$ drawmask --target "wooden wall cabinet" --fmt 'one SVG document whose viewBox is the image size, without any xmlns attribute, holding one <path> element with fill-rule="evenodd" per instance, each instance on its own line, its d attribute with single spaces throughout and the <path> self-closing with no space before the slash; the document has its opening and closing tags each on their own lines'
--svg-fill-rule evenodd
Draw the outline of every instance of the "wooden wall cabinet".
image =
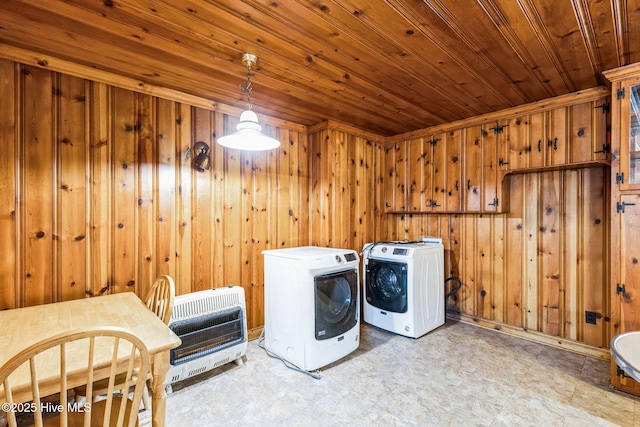
<svg viewBox="0 0 640 427">
<path fill-rule="evenodd" d="M 640 247 L 638 243 L 637 233 L 640 228 L 640 126 L 637 119 L 640 114 L 640 63 L 605 72 L 604 74 L 612 83 L 612 101 L 611 105 L 612 117 L 611 147 L 612 151 L 611 178 L 611 313 L 611 337 L 623 333 L 640 329 Z M 611 383 L 613 387 L 640 396 L 640 384 L 624 374 L 612 359 L 611 366 Z"/>
</svg>

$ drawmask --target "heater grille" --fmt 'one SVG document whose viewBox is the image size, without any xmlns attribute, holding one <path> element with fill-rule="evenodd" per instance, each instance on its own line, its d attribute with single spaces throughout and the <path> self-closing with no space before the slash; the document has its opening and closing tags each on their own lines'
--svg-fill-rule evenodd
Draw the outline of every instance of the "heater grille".
<svg viewBox="0 0 640 427">
<path fill-rule="evenodd" d="M 168 384 L 208 371 L 231 361 L 241 364 L 247 347 L 246 307 L 243 287 L 230 286 L 225 288 L 217 288 L 179 296 L 175 298 L 173 313 L 168 327 L 183 341 L 180 346 L 170 351 L 170 367 L 167 377 Z"/>
</svg>

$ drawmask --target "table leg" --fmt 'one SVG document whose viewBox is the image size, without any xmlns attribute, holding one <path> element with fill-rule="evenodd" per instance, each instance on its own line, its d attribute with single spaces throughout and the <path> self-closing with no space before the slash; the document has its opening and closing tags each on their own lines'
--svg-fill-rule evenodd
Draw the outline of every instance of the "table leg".
<svg viewBox="0 0 640 427">
<path fill-rule="evenodd" d="M 166 393 L 166 377 L 169 366 L 169 351 L 164 351 L 153 355 L 152 366 L 153 383 L 152 384 L 152 423 L 153 427 L 164 427 L 165 423 L 166 403 L 167 394 Z"/>
</svg>

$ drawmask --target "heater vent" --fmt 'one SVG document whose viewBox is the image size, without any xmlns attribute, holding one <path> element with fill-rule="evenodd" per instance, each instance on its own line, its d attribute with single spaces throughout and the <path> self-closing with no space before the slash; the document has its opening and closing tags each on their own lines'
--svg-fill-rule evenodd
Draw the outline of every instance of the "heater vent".
<svg viewBox="0 0 640 427">
<path fill-rule="evenodd" d="M 173 313 L 168 327 L 181 338 L 182 344 L 170 352 L 170 367 L 167 377 L 167 383 L 170 384 L 205 372 L 232 361 L 238 364 L 242 364 L 242 356 L 246 353 L 247 343 L 246 309 L 244 288 L 236 286 L 224 287 L 179 296 L 175 298 Z"/>
</svg>

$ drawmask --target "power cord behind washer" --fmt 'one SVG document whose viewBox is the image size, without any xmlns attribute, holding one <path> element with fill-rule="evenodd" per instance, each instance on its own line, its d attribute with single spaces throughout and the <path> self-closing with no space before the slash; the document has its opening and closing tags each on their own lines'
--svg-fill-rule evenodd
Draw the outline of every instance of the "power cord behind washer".
<svg viewBox="0 0 640 427">
<path fill-rule="evenodd" d="M 310 376 L 315 379 L 321 379 L 321 375 L 318 371 L 314 372 L 308 371 L 301 369 L 287 361 L 283 358 L 267 350 L 264 344 L 265 337 L 264 336 L 264 327 L 258 339 L 258 346 L 263 349 L 268 356 L 276 359 L 282 361 L 284 365 L 288 368 L 293 370 Z"/>
</svg>

